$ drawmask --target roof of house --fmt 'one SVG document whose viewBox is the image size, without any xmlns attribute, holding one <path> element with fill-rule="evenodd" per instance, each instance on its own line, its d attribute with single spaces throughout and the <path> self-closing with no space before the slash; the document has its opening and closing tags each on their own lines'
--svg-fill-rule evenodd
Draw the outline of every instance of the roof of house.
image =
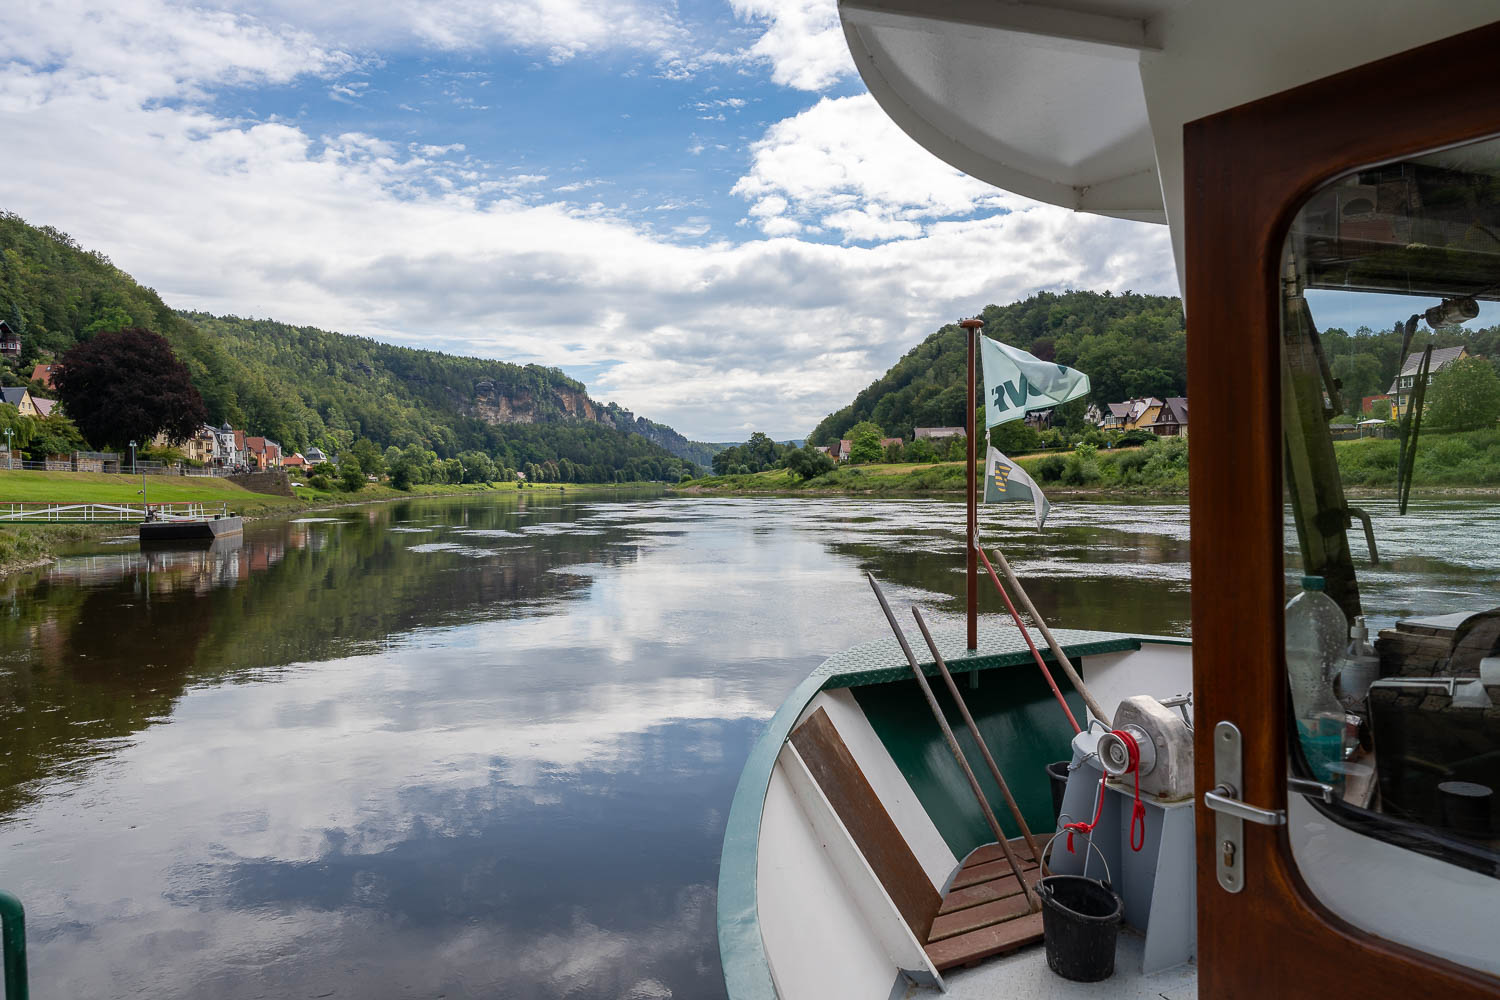
<svg viewBox="0 0 1500 1000">
<path fill-rule="evenodd" d="M 1188 412 L 1187 399 L 1183 397 L 1169 397 L 1163 403 L 1161 412 L 1156 417 L 1155 423 L 1186 425 L 1188 421 Z"/>
<path fill-rule="evenodd" d="M 0 389 L 0 398 L 3 398 L 3 402 L 12 405 L 19 406 L 23 399 L 28 396 L 28 390 L 24 387 L 5 387 Z"/>
<path fill-rule="evenodd" d="M 904 444 L 904 439 L 900 437 L 888 437 L 884 438 L 881 438 L 880 443 L 881 447 L 888 447 L 892 445 L 899 445 Z"/>
<path fill-rule="evenodd" d="M 56 404 L 56 400 L 33 396 L 32 402 L 40 416 L 45 418 L 50 416 Z"/>
<path fill-rule="evenodd" d="M 943 437 L 966 434 L 964 427 L 918 427 L 914 429 L 914 437 L 919 438 Z"/>
<path fill-rule="evenodd" d="M 1466 354 L 1467 348 L 1464 344 L 1456 347 L 1433 349 L 1429 373 L 1434 373 L 1446 367 Z M 1417 373 L 1420 368 L 1423 352 L 1419 351 L 1408 355 L 1399 374 L 1386 391 L 1388 394 L 1397 392 L 1400 378 Z"/>
</svg>

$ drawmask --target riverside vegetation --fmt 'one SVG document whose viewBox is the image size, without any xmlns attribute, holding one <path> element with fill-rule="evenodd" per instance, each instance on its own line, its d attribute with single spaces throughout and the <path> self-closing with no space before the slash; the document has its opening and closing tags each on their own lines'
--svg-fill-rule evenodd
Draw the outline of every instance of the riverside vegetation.
<svg viewBox="0 0 1500 1000">
<path fill-rule="evenodd" d="M 1126 447 L 1104 448 L 1085 443 L 1070 451 L 1010 456 L 1050 494 L 1079 494 L 1187 496 L 1189 438 L 1169 436 Z M 687 491 L 709 493 L 841 493 L 882 496 L 963 495 L 965 475 L 963 461 L 905 464 L 882 463 L 833 465 L 831 458 L 816 473 L 802 476 L 787 466 L 702 478 L 683 485 Z M 1500 427 L 1469 431 L 1420 435 L 1412 481 L 1417 492 L 1500 488 Z M 1395 439 L 1367 439 L 1333 442 L 1342 480 L 1351 493 L 1378 493 L 1395 488 L 1399 444 Z"/>
</svg>

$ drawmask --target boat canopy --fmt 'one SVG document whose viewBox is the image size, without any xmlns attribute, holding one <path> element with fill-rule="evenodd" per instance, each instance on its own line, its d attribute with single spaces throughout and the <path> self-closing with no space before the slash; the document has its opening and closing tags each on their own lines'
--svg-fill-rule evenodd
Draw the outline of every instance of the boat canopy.
<svg viewBox="0 0 1500 1000">
<path fill-rule="evenodd" d="M 1492 22 L 1500 15 L 1494 0 L 1449 0 L 1437 5 L 1400 0 L 1029 0 L 838 0 L 843 27 L 856 66 L 870 91 L 891 118 L 925 148 L 960 170 L 1016 194 L 1082 212 L 1172 225 L 1179 277 L 1182 273 L 1182 125 L 1193 120 Z"/>
</svg>

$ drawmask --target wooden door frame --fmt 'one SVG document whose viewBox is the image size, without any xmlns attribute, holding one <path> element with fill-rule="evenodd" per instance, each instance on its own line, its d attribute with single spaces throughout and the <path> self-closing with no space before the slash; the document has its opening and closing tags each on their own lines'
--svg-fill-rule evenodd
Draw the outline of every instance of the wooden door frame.
<svg viewBox="0 0 1500 1000">
<path fill-rule="evenodd" d="M 1491 997 L 1500 993 L 1499 980 L 1360 931 L 1326 909 L 1303 882 L 1293 863 L 1287 827 L 1244 826 L 1245 891 L 1230 895 L 1216 884 L 1215 818 L 1201 797 L 1214 786 L 1212 732 L 1218 720 L 1232 720 L 1245 735 L 1243 800 L 1266 809 L 1287 808 L 1282 610 L 1284 600 L 1279 271 L 1284 237 L 1299 206 L 1319 186 L 1354 169 L 1500 133 L 1500 74 L 1493 69 L 1500 44 L 1499 22 L 1189 123 L 1184 127 L 1187 348 L 1193 411 L 1190 477 L 1196 752 L 1199 993 L 1217 1000 L 1320 992 Z"/>
</svg>

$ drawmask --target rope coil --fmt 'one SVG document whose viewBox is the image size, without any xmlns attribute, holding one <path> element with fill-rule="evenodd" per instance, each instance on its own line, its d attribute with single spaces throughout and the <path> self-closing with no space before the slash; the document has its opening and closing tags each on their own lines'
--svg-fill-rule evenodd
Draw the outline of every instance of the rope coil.
<svg viewBox="0 0 1500 1000">
<path fill-rule="evenodd" d="M 1112 735 L 1118 737 L 1126 750 L 1128 758 L 1126 773 L 1134 773 L 1134 790 L 1129 841 L 1132 851 L 1139 852 L 1144 848 L 1146 836 L 1146 818 L 1145 809 L 1140 797 L 1140 748 L 1133 735 L 1123 730 L 1111 730 Z M 1108 777 L 1107 771 L 1100 778 L 1095 812 L 1092 821 L 1067 823 L 1062 826 L 1067 832 L 1066 846 L 1069 853 L 1073 853 L 1074 833 L 1081 833 L 1089 837 L 1100 822 Z"/>
</svg>

